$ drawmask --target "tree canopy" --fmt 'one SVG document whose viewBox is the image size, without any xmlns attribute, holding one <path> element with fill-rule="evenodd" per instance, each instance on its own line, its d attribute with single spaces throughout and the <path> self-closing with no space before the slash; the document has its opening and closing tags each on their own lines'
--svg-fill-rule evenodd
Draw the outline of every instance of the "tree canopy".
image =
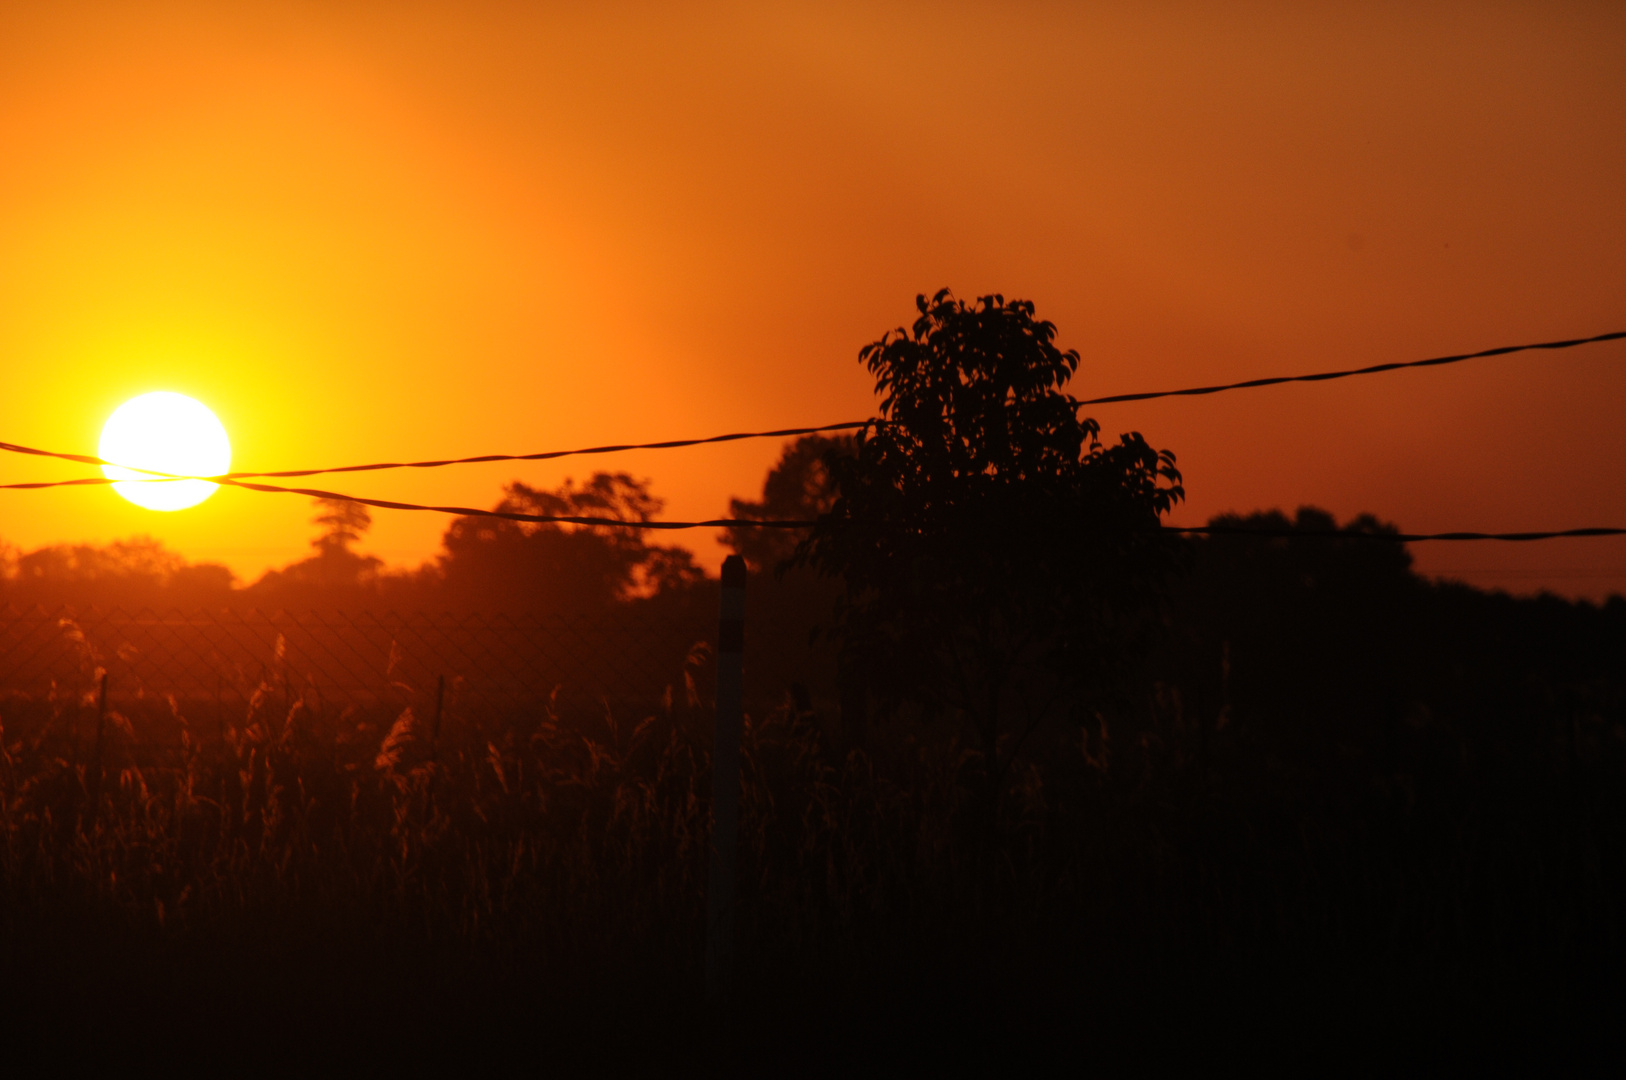
<svg viewBox="0 0 1626 1080">
<path fill-rule="evenodd" d="M 193 564 L 152 537 L 137 536 L 100 546 L 90 544 L 52 545 L 21 554 L 0 543 L 0 603 L 23 607 L 52 608 L 66 603 L 78 607 L 105 606 L 143 607 L 178 604 L 204 606 L 224 604 L 232 593 L 234 579 L 227 567 L 206 563 Z"/>
<path fill-rule="evenodd" d="M 371 514 L 364 505 L 349 500 L 320 498 L 314 500 L 317 512 L 310 521 L 323 530 L 310 542 L 315 554 L 277 570 L 269 570 L 246 591 L 247 598 L 265 606 L 293 609 L 318 608 L 361 609 L 376 595 L 385 571 L 381 559 L 358 553 L 352 548 L 371 528 Z"/>
<path fill-rule="evenodd" d="M 1063 388 L 1079 367 L 1079 353 L 1056 346 L 1054 324 L 1035 319 L 1033 303 L 991 295 L 966 304 L 945 291 L 917 298 L 918 317 L 910 329 L 897 329 L 861 350 L 860 359 L 875 376 L 882 417 L 856 440 L 855 454 L 825 459 L 839 494 L 796 556 L 845 583 L 838 620 L 850 662 L 864 666 L 883 704 L 914 703 L 930 714 L 968 718 L 978 731 L 990 772 L 1002 769 L 999 749 L 1007 715 L 1020 712 L 1028 729 L 1047 711 L 1029 692 L 1099 690 L 1144 623 L 1147 602 L 1177 559 L 1177 550 L 1159 530 L 1160 520 L 1184 494 L 1174 456 L 1131 431 L 1109 446 Z"/>
<path fill-rule="evenodd" d="M 437 568 L 443 598 L 459 607 L 577 613 L 600 611 L 619 601 L 682 592 L 704 577 L 686 549 L 649 545 L 642 530 L 553 524 L 530 524 L 490 518 L 457 518 L 447 530 Z M 591 516 L 643 522 L 656 517 L 664 503 L 649 491 L 649 483 L 624 474 L 599 472 L 580 485 L 569 479 L 552 492 L 517 482 L 509 484 L 497 510 L 552 516 Z"/>
<path fill-rule="evenodd" d="M 837 492 L 827 459 L 853 455 L 856 445 L 853 436 L 816 434 L 800 437 L 785 448 L 765 479 L 762 500 L 730 499 L 729 516 L 736 519 L 759 520 L 810 520 L 832 510 Z M 799 541 L 795 533 L 774 529 L 731 527 L 724 530 L 721 541 L 743 557 L 753 572 L 778 571 L 794 556 Z"/>
</svg>

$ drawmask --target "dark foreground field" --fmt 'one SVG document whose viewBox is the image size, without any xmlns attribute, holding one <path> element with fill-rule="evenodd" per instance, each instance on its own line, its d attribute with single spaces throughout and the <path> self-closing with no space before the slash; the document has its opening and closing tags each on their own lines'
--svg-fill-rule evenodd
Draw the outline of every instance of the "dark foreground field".
<svg viewBox="0 0 1626 1080">
<path fill-rule="evenodd" d="M 833 1067 L 991 1071 L 1029 1060 L 1078 1071 L 1233 1058 L 1319 1067 L 1342 1060 L 1409 1069 L 1432 1062 L 1598 1062 L 1618 1052 L 1626 920 L 1626 792 L 1620 724 L 1592 706 L 1529 688 L 1490 710 L 1519 724 L 1471 729 L 1422 707 L 1365 743 L 1291 742 L 1235 717 L 1192 717 L 1170 687 L 1135 720 L 1059 732 L 1016 770 L 992 833 L 976 799 L 976 756 L 903 720 L 876 731 L 865 748 L 841 747 L 826 722 L 786 705 L 754 715 L 747 731 L 742 893 L 737 965 L 728 997 L 712 1009 L 703 996 L 709 709 L 681 693 L 649 717 L 531 713 L 468 719 L 433 738 L 422 721 L 325 714 L 263 694 L 229 724 L 195 724 L 183 712 L 110 720 L 98 758 L 84 700 L 8 703 L 0 762 L 5 1030 L 9 1054 L 59 1063 L 179 1058 L 221 1072 L 519 1060 L 536 1072 L 739 1070 L 761 1074 Z"/>
<path fill-rule="evenodd" d="M 160 638 L 200 619 L 34 619 L 4 653 L 11 672 L 65 647 L 66 664 L 30 690 L 0 685 L 0 1012 L 9 1059 L 60 1066 L 179 1059 L 220 1074 L 519 1062 L 530 1071 L 784 1074 L 805 1071 L 1133 1071 L 1162 1061 L 1282 1063 L 1298 1071 L 1619 1065 L 1626 958 L 1626 605 L 1516 599 L 1419 581 L 1396 546 L 1318 537 L 1199 544 L 1147 647 L 1095 701 L 1046 723 L 1015 757 L 992 814 L 978 744 L 952 722 L 905 708 L 856 723 L 874 701 L 832 685 L 829 658 L 806 646 L 816 607 L 792 580 L 753 579 L 747 647 L 739 918 L 731 981 L 708 1003 L 704 979 L 712 655 L 693 635 L 642 651 L 529 629 L 517 674 L 609 679 L 601 693 L 502 699 L 449 689 L 442 711 L 433 666 L 493 644 L 454 634 L 432 658 L 396 648 L 430 624 L 381 621 L 322 646 L 269 619 L 262 661 L 178 680 L 182 655 L 229 654 L 226 637 Z M 296 670 L 301 655 L 317 666 L 338 656 L 384 688 L 358 706 Z M 125 694 L 97 700 L 102 667 Z M 543 657 L 575 657 L 554 675 Z"/>
</svg>

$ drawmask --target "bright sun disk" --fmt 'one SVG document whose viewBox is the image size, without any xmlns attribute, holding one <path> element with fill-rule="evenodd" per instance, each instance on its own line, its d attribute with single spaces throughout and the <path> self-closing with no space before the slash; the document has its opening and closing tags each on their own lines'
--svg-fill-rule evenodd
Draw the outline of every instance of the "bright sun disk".
<svg viewBox="0 0 1626 1080">
<path fill-rule="evenodd" d="M 105 477 L 117 481 L 112 488 L 128 501 L 152 510 L 171 511 L 193 507 L 209 497 L 219 485 L 203 480 L 160 480 L 135 470 L 145 469 L 187 476 L 212 476 L 229 470 L 231 453 L 228 437 L 221 423 L 207 407 L 190 397 L 160 390 L 135 397 L 117 408 L 104 425 L 98 447 L 98 457 L 119 464 L 102 466 Z"/>
</svg>

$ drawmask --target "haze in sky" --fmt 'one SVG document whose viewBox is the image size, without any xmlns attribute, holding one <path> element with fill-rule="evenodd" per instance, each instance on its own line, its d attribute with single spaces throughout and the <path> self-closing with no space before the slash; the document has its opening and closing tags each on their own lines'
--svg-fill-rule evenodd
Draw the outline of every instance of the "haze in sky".
<svg viewBox="0 0 1626 1080">
<path fill-rule="evenodd" d="M 379 4 L 7 4 L 0 18 L 0 440 L 89 454 L 117 405 L 146 391 L 172 390 L 205 402 L 230 432 L 234 469 L 274 469 L 653 440 L 862 419 L 875 405 L 857 349 L 912 317 L 917 292 L 1031 298 L 1085 360 L 1071 390 L 1079 398 L 1371 364 L 1626 328 L 1626 9 L 1617 4 L 697 5 Z M 1413 531 L 1626 525 L 1626 345 L 1616 343 L 1359 380 L 1093 409 L 1108 437 L 1133 428 L 1177 452 L 1190 498 L 1174 520 L 1311 503 L 1345 517 L 1367 510 Z M 0 493 L 0 539 L 22 547 L 150 533 L 194 560 L 220 560 L 248 579 L 308 552 L 309 500 L 223 489 L 195 509 L 157 515 L 100 488 Z M 718 516 L 731 495 L 753 496 L 781 446 L 772 440 L 596 460 L 365 474 L 325 485 L 376 498 L 489 507 L 511 478 L 546 487 L 609 464 L 652 479 L 672 518 Z M 1488 585 L 1593 596 L 1626 588 L 1626 543 L 1586 539 L 1534 545 L 1418 545 L 1418 566 Z M 433 555 L 447 518 L 379 511 L 369 547 L 394 565 Z M 7 456 L 0 483 L 84 475 L 84 467 Z M 707 534 L 685 535 L 711 567 L 723 553 Z"/>
</svg>

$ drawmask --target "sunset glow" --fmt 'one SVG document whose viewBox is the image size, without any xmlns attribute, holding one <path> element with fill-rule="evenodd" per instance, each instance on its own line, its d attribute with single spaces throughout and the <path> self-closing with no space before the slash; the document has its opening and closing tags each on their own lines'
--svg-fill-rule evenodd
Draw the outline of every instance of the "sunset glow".
<svg viewBox="0 0 1626 1080">
<path fill-rule="evenodd" d="M 119 482 L 112 485 L 114 491 L 131 502 L 151 510 L 174 511 L 193 507 L 208 498 L 220 485 L 202 480 L 159 480 L 138 470 L 193 476 L 206 476 L 222 474 L 230 467 L 231 452 L 227 432 L 207 406 L 185 395 L 161 391 L 137 396 L 118 408 L 108 419 L 102 431 L 97 455 L 119 465 L 103 465 L 104 475 Z"/>
<path fill-rule="evenodd" d="M 1065 1062 L 1162 1072 L 1281 1058 L 1583 1072 L 1626 1049 L 1626 437 L 1626 2 L 992 2 L 647 3 L 0 0 L 0 1001 L 9 1074 L 126 1072 L 141 1059 L 472 1074 L 514 1061 L 569 1074 L 850 1075 L 895 1059 L 922 1073 L 1038 1074 Z"/>
<path fill-rule="evenodd" d="M 907 316 L 917 292 L 1031 298 L 1083 361 L 1069 392 L 1083 398 L 1403 360 L 1615 330 L 1626 285 L 1626 65 L 1623 9 L 1489 6 L 1470 16 L 1424 5 L 1232 16 L 1205 7 L 1063 6 L 1009 19 L 972 3 L 941 19 L 907 6 L 771 6 L 700 19 L 685 7 L 630 13 L 546 5 L 208 5 L 186 1 L 156 6 L 18 6 L 0 22 L 0 433 L 10 441 L 87 453 L 114 407 L 154 387 L 184 387 L 228 419 L 239 465 L 268 470 L 630 443 L 865 419 L 877 402 L 856 350 Z M 1197 525 L 1216 513 L 1315 504 L 1345 517 L 1367 510 L 1415 531 L 1541 529 L 1626 518 L 1626 369 L 1617 344 L 1567 354 L 1218 397 L 1111 405 L 1092 412 L 1109 435 L 1134 429 L 1177 451 L 1190 488 L 1179 522 Z M 101 493 L 5 494 L 0 539 L 25 551 L 66 538 L 103 544 L 143 529 L 189 559 L 223 563 L 245 583 L 305 555 L 312 533 L 302 500 L 226 490 L 195 514 L 151 515 Z M 1486 584 L 1599 596 L 1626 585 L 1626 543 L 1419 549 L 1421 566 Z M 651 480 L 669 518 L 706 519 L 756 491 L 782 444 L 752 439 L 684 453 L 629 453 L 612 466 Z M 490 507 L 510 480 L 549 488 L 596 467 L 565 460 L 359 475 L 342 491 L 385 500 Z M 433 514 L 378 513 L 365 548 L 397 568 L 436 558 L 447 523 Z M 17 457 L 0 468 L 0 483 L 69 479 L 75 470 Z M 677 537 L 713 573 L 725 552 L 709 532 Z"/>
</svg>

